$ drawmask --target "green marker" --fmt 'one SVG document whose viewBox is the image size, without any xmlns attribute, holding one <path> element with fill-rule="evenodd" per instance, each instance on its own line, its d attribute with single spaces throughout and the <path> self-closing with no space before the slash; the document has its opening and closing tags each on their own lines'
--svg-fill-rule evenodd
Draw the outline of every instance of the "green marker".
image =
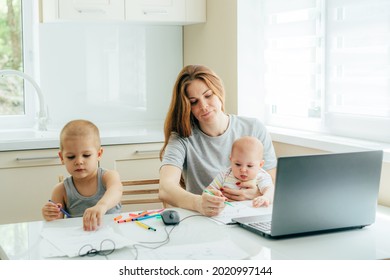
<svg viewBox="0 0 390 280">
<path fill-rule="evenodd" d="M 210 191 L 206 189 L 203 191 L 211 195 L 215 196 L 215 194 Z M 227 201 L 224 202 L 224 203 L 230 206 L 234 207 L 234 205 Z"/>
</svg>

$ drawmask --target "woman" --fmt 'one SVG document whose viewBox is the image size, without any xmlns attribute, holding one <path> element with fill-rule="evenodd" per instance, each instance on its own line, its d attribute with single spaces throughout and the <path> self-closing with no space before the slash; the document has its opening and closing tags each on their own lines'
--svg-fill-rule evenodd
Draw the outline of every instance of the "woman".
<svg viewBox="0 0 390 280">
<path fill-rule="evenodd" d="M 219 171 L 229 166 L 229 157 L 232 145 L 235 139 L 245 135 L 254 136 L 261 140 L 264 146 L 264 158 L 265 162 L 264 169 L 271 174 L 271 178 L 275 179 L 276 158 L 270 137 L 262 123 L 255 119 L 225 114 L 224 109 L 224 102 L 225 94 L 222 82 L 218 76 L 210 69 L 204 66 L 196 65 L 190 65 L 183 68 L 179 74 L 175 83 L 171 103 L 164 125 L 165 142 L 160 154 L 162 165 L 160 171 L 160 188 L 159 195 L 161 199 L 174 206 L 194 210 L 208 216 L 218 215 L 224 208 L 226 198 L 230 200 L 242 200 L 253 199 L 260 195 L 258 188 L 252 184 L 241 183 L 239 190 L 224 188 L 220 191 L 210 188 L 214 195 L 204 192 Z M 185 189 L 181 188 L 181 179 L 184 179 Z"/>
</svg>

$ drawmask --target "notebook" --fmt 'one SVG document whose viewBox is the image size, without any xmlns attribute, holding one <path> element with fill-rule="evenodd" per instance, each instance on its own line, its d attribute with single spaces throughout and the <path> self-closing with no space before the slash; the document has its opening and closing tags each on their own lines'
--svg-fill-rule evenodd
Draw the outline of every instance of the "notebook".
<svg viewBox="0 0 390 280">
<path fill-rule="evenodd" d="M 272 214 L 247 217 L 233 218 L 232 221 L 237 223 L 244 228 L 267 237 L 283 237 L 332 231 L 359 228 L 372 224 L 375 220 L 377 202 L 382 164 L 383 151 L 363 151 L 357 152 L 281 157 L 278 161 Z M 261 229 L 268 225 L 270 229 Z"/>
</svg>

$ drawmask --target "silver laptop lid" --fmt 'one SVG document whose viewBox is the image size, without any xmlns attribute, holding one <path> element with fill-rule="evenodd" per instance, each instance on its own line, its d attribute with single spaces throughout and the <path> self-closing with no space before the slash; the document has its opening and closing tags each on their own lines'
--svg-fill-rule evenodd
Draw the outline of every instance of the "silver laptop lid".
<svg viewBox="0 0 390 280">
<path fill-rule="evenodd" d="M 271 235 L 275 236 L 344 228 L 364 226 L 371 224 L 375 221 L 375 217 L 383 155 L 383 151 L 365 151 L 361 152 L 285 157 L 278 158 L 278 162 L 273 209 Z"/>
</svg>

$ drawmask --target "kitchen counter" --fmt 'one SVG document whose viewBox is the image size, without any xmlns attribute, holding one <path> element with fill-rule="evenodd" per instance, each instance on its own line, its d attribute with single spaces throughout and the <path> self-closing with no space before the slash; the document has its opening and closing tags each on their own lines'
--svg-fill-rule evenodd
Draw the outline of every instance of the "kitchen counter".
<svg viewBox="0 0 390 280">
<path fill-rule="evenodd" d="M 0 151 L 32 150 L 37 149 L 59 148 L 59 139 L 60 129 L 50 129 L 47 131 L 38 131 L 31 129 L 26 129 L 20 130 L 17 129 L 13 130 L 0 130 Z M 109 145 L 132 144 L 162 142 L 164 142 L 163 125 L 161 124 L 150 124 L 148 125 L 138 125 L 115 127 L 99 127 L 102 145 Z"/>
</svg>

